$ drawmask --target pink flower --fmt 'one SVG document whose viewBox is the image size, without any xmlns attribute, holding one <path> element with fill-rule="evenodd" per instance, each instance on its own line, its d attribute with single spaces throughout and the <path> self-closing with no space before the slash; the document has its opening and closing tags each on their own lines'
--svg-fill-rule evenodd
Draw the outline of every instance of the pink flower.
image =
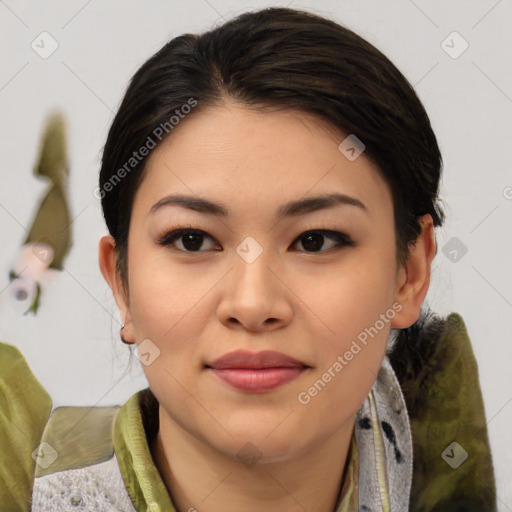
<svg viewBox="0 0 512 512">
<path fill-rule="evenodd" d="M 23 246 L 14 265 L 15 272 L 21 276 L 35 281 L 39 281 L 43 274 L 48 268 L 52 261 L 54 256 L 54 252 L 52 247 L 46 244 L 33 242 Z"/>
</svg>

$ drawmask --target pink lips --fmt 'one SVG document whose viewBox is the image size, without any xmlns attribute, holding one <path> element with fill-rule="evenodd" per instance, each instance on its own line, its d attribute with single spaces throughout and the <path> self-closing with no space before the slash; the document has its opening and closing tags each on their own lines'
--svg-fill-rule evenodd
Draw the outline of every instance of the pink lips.
<svg viewBox="0 0 512 512">
<path fill-rule="evenodd" d="M 274 389 L 298 377 L 305 369 L 309 368 L 306 364 L 282 353 L 273 351 L 263 351 L 256 353 L 242 350 L 238 350 L 227 354 L 205 366 L 225 382 L 240 390 L 254 392 L 262 392 Z"/>
</svg>

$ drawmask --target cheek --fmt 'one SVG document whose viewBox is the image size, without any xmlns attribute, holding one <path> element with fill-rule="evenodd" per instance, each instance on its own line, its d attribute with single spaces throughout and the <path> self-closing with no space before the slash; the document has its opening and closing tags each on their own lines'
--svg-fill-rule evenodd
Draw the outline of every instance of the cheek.
<svg viewBox="0 0 512 512">
<path fill-rule="evenodd" d="M 334 348 L 341 349 L 346 342 L 356 337 L 364 329 L 371 326 L 393 305 L 394 275 L 393 258 L 384 256 L 375 249 L 371 250 L 359 251 L 328 271 L 324 269 L 310 276 L 306 282 L 303 278 L 296 283 L 303 282 L 297 290 L 297 296 L 305 297 L 304 302 L 309 306 L 311 311 L 319 320 L 318 324 L 324 338 L 333 339 Z"/>
<path fill-rule="evenodd" d="M 210 288 L 215 284 L 213 279 L 198 277 L 197 272 L 192 265 L 172 265 L 171 258 L 164 249 L 150 247 L 151 242 L 142 239 L 139 243 L 135 242 L 130 253 L 130 286 L 131 296 L 130 309 L 135 328 L 140 337 L 152 337 L 163 342 L 184 338 L 176 335 L 186 333 L 189 337 L 193 338 L 195 327 L 201 324 L 201 316 L 206 318 L 202 299 Z M 194 323 L 189 319 L 194 316 Z"/>
<path fill-rule="evenodd" d="M 182 396 L 183 390 L 178 383 L 184 383 L 191 392 L 196 383 L 190 376 L 200 369 L 199 341 L 209 318 L 209 310 L 212 306 L 209 302 L 207 292 L 213 285 L 208 278 L 199 279 L 196 274 L 195 279 L 184 272 L 173 271 L 169 263 L 162 260 L 160 256 L 151 258 L 149 254 L 145 257 L 142 252 L 134 255 L 131 261 L 130 288 L 131 296 L 130 310 L 132 318 L 134 335 L 138 345 L 148 339 L 156 346 L 157 359 L 150 365 L 141 365 L 151 387 L 155 393 L 166 393 L 170 397 Z"/>
<path fill-rule="evenodd" d="M 364 399 L 377 375 L 386 349 L 392 321 L 396 312 L 393 306 L 393 267 L 390 262 L 394 264 L 393 255 L 387 258 L 375 251 L 369 251 L 365 254 L 362 250 L 350 263 L 323 277 L 321 284 L 317 281 L 314 289 L 322 292 L 310 295 L 308 304 L 319 321 L 317 363 L 312 385 L 317 378 L 320 398 L 316 406 L 321 407 L 323 402 L 326 408 L 336 403 L 346 404 L 349 409 L 355 407 L 355 412 Z M 316 393 L 315 389 L 311 389 L 312 393 Z"/>
<path fill-rule="evenodd" d="M 299 391 L 297 400 L 305 409 L 311 421 L 318 423 L 318 429 L 334 429 L 350 416 L 355 415 L 366 397 L 378 375 L 386 349 L 394 313 L 393 308 L 386 308 L 376 301 L 372 303 L 371 299 L 363 305 L 349 305 L 338 313 L 337 318 L 331 320 L 335 333 L 318 340 L 318 359 L 310 378 Z"/>
</svg>

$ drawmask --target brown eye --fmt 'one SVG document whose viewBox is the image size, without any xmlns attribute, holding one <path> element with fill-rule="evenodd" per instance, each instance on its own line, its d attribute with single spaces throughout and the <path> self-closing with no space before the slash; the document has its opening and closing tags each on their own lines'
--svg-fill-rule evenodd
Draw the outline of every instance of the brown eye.
<svg viewBox="0 0 512 512">
<path fill-rule="evenodd" d="M 158 244 L 164 246 L 169 246 L 174 245 L 176 249 L 185 252 L 202 252 L 201 247 L 203 244 L 205 238 L 212 240 L 214 240 L 204 232 L 199 230 L 179 229 L 168 233 L 159 239 Z M 181 248 L 175 246 L 177 241 Z M 206 249 L 212 248 L 210 247 Z"/>
<path fill-rule="evenodd" d="M 326 230 L 318 230 L 316 231 L 310 231 L 302 234 L 295 243 L 301 243 L 306 252 L 324 252 L 329 249 L 340 248 L 344 246 L 354 246 L 355 244 L 349 236 L 341 232 Z M 327 249 L 325 249 L 325 239 L 329 239 L 334 242 L 328 245 Z"/>
<path fill-rule="evenodd" d="M 203 231 L 196 229 L 176 229 L 166 233 L 158 240 L 158 244 L 164 246 L 170 246 L 174 249 L 183 252 L 204 252 L 205 250 L 214 249 L 216 242 L 212 237 Z M 340 249 L 346 246 L 355 246 L 354 241 L 347 235 L 340 232 L 329 230 L 313 230 L 301 234 L 296 240 L 293 245 L 301 244 L 303 250 L 310 253 L 321 252 L 325 252 L 331 249 Z M 202 248 L 206 238 L 211 241 L 210 247 Z"/>
</svg>

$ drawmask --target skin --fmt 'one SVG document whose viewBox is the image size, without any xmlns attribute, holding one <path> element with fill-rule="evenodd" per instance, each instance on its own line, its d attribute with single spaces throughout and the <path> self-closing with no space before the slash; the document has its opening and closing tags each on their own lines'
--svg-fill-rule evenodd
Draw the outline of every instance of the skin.
<svg viewBox="0 0 512 512">
<path fill-rule="evenodd" d="M 129 297 L 116 274 L 112 236 L 99 240 L 99 265 L 125 321 L 124 337 L 134 344 L 149 338 L 161 353 L 151 364 L 143 367 L 150 387 L 160 403 L 158 436 L 150 448 L 177 510 L 184 512 L 193 507 L 200 511 L 333 511 L 343 483 L 349 446 L 357 411 L 373 385 L 382 362 L 391 328 L 406 328 L 416 321 L 429 287 L 431 263 L 437 250 L 431 215 L 421 218 L 422 232 L 412 249 L 406 266 L 396 268 L 392 192 L 375 165 L 364 154 L 350 162 L 337 147 L 346 136 L 308 113 L 287 111 L 259 113 L 230 101 L 218 107 L 198 111 L 180 123 L 166 140 L 150 154 L 147 176 L 136 194 L 131 217 L 128 250 Z M 281 351 L 311 366 L 293 381 L 265 394 L 237 391 L 203 368 L 206 363 L 236 349 Z M 308 390 L 366 328 L 374 325 L 383 313 L 393 310 L 393 304 L 402 306 L 391 321 L 305 406 L 298 401 L 298 393 Z M 276 221 L 276 210 L 286 202 L 333 192 L 351 195 L 366 205 L 366 210 L 346 204 Z M 149 215 L 150 206 L 172 193 L 196 196 L 224 204 L 230 215 L 221 218 L 176 206 L 166 206 Z M 166 248 L 156 242 L 173 224 L 206 232 L 199 252 L 186 251 L 182 237 Z M 329 229 L 347 234 L 357 245 L 336 247 L 336 241 L 326 236 L 316 252 L 299 237 L 310 229 Z M 247 236 L 254 237 L 264 252 L 250 264 L 235 251 Z M 259 454 L 257 464 L 248 466 L 236 456 L 246 442 Z"/>
</svg>

